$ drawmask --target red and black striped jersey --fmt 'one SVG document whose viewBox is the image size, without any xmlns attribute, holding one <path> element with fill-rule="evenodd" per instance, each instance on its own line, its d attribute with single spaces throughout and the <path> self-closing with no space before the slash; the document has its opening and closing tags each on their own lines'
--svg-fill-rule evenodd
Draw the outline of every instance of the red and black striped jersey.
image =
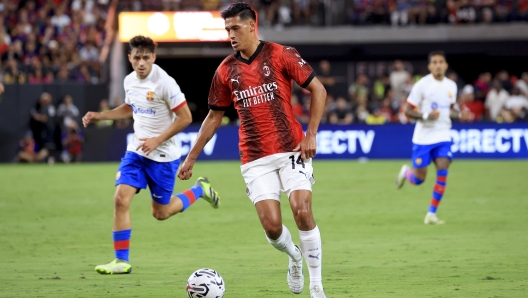
<svg viewBox="0 0 528 298">
<path fill-rule="evenodd" d="M 306 87 L 311 82 L 315 75 L 312 68 L 299 54 L 295 48 L 269 42 L 262 41 L 253 55 L 247 61 L 237 52 L 225 58 L 216 71 L 211 86 L 208 99 L 209 108 L 213 110 L 226 110 L 232 102 L 237 110 L 241 125 L 239 131 L 239 145 L 241 160 L 243 164 L 275 153 L 290 152 L 299 144 L 304 137 L 304 132 L 299 122 L 295 119 L 291 103 L 292 85 L 293 79 L 302 87 Z"/>
</svg>

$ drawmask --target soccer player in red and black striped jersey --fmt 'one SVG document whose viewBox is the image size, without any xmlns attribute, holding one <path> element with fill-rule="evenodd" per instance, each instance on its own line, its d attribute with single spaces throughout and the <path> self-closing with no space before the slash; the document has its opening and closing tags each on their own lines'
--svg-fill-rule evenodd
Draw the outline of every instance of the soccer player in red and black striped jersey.
<svg viewBox="0 0 528 298">
<path fill-rule="evenodd" d="M 288 284 L 292 292 L 299 293 L 303 290 L 302 259 L 304 255 L 310 275 L 310 289 L 311 297 L 326 297 L 323 291 L 321 271 L 322 250 L 320 232 L 313 218 L 311 207 L 313 176 L 312 159 L 316 153 L 316 134 L 322 116 L 326 94 L 324 87 L 316 77 L 312 68 L 300 55 L 295 48 L 270 42 L 260 41 L 255 34 L 256 14 L 247 3 L 235 3 L 221 13 L 235 54 L 230 55 L 220 64 L 213 78 L 208 99 L 210 111 L 203 123 L 195 143 L 177 174 L 180 179 L 189 179 L 192 175 L 192 169 L 198 155 L 220 126 L 223 114 L 233 102 L 240 118 L 239 141 L 240 156 L 242 164 L 241 171 L 247 186 L 246 193 L 254 204 L 268 240 L 275 248 L 289 255 L 289 266 L 287 276 Z M 291 105 L 292 85 L 293 81 L 311 92 L 310 119 L 306 134 L 294 116 Z M 282 191 L 288 195 L 300 238 L 300 249 L 294 245 L 290 232 L 282 223 L 280 208 L 280 195 Z"/>
</svg>

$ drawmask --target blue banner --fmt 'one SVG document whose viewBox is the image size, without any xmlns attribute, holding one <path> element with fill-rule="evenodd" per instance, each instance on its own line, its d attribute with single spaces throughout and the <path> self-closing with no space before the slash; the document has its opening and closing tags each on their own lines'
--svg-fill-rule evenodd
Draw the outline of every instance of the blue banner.
<svg viewBox="0 0 528 298">
<path fill-rule="evenodd" d="M 348 125 L 344 126 L 328 125 L 320 125 L 317 137 L 317 159 L 355 159 L 359 158 L 378 159 L 411 159 L 412 141 L 414 125 L 386 124 L 388 125 Z M 454 124 L 450 134 L 453 140 L 452 149 L 454 158 L 474 158 L 513 159 L 528 158 L 528 123 L 501 124 L 491 123 L 480 123 L 476 124 Z M 222 126 L 201 153 L 199 160 L 239 160 L 238 139 L 238 126 Z M 183 157 L 188 153 L 197 136 L 200 126 L 190 126 L 178 135 Z"/>
</svg>

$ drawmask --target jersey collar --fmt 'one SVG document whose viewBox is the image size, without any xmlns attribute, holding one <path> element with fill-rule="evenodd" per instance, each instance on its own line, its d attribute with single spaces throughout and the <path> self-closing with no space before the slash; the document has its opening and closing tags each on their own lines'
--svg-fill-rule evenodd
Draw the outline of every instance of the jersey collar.
<svg viewBox="0 0 528 298">
<path fill-rule="evenodd" d="M 239 51 L 237 51 L 234 55 L 237 60 L 246 64 L 250 65 L 254 59 L 258 56 L 262 49 L 265 43 L 265 41 L 260 41 L 260 43 L 257 48 L 255 52 L 253 54 L 249 59 L 244 59 L 241 55 Z"/>
</svg>

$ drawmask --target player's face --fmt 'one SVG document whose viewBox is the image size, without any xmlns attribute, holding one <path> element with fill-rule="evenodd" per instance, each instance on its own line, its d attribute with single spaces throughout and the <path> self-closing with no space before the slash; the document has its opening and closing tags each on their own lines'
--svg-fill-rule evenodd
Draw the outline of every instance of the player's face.
<svg viewBox="0 0 528 298">
<path fill-rule="evenodd" d="M 254 37 L 255 23 L 252 19 L 241 20 L 239 16 L 228 18 L 225 19 L 225 28 L 228 34 L 232 46 L 235 51 L 243 51 L 248 48 L 251 44 L 252 38 Z"/>
<path fill-rule="evenodd" d="M 147 77 L 152 69 L 152 66 L 156 59 L 156 55 L 154 53 L 144 50 L 140 51 L 134 48 L 128 56 L 129 60 L 139 79 L 143 79 Z"/>
<path fill-rule="evenodd" d="M 431 58 L 431 59 L 428 66 L 429 71 L 432 73 L 435 78 L 443 78 L 445 75 L 448 65 L 444 57 L 440 55 L 436 55 L 432 57 Z"/>
</svg>

